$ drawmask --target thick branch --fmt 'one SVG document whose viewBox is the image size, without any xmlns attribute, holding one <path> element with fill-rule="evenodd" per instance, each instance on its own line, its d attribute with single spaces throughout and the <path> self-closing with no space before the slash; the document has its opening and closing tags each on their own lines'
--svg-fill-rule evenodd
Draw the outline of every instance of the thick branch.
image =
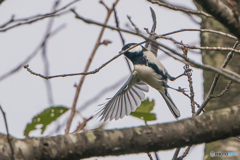
<svg viewBox="0 0 240 160">
<path fill-rule="evenodd" d="M 14 148 L 15 157 L 16 159 L 35 160 L 41 160 L 39 159 L 50 160 L 56 159 L 65 160 L 69 159 L 74 160 L 96 156 L 119 155 L 164 150 L 196 144 L 215 141 L 220 139 L 224 139 L 230 137 L 240 135 L 240 106 L 235 106 L 230 108 L 212 111 L 203 115 L 170 123 L 152 125 L 139 127 L 109 130 L 98 130 L 85 132 L 76 134 L 72 134 L 53 137 L 28 138 L 21 140 L 17 139 L 13 139 L 12 143 Z M 9 160 L 11 153 L 10 148 L 5 135 L 0 134 L 0 154 L 1 160 Z"/>
<path fill-rule="evenodd" d="M 240 28 L 237 20 L 235 19 L 234 14 L 232 11 L 232 10 L 219 0 L 196 0 L 196 2 L 200 4 L 203 8 L 205 10 L 210 14 L 217 20 L 223 24 L 230 32 L 239 38 L 240 38 Z"/>
</svg>

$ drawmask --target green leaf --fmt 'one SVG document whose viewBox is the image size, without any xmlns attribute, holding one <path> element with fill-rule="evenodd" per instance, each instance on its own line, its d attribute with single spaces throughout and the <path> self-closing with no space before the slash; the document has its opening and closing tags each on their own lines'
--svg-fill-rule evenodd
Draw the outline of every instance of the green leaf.
<svg viewBox="0 0 240 160">
<path fill-rule="evenodd" d="M 53 106 L 51 107 L 46 109 L 41 113 L 37 115 L 33 118 L 31 123 L 28 123 L 24 132 L 24 135 L 27 136 L 28 136 L 30 132 L 37 129 L 36 126 L 38 125 L 42 125 L 41 130 L 41 134 L 43 134 L 47 126 L 58 118 L 69 109 L 69 108 L 62 106 Z"/>
<path fill-rule="evenodd" d="M 154 100 L 150 101 L 148 100 L 150 99 L 145 99 L 147 100 L 142 101 L 141 105 L 134 111 L 136 112 L 131 112 L 130 116 L 131 115 L 135 117 L 139 118 L 145 121 L 149 121 L 156 120 L 156 115 L 153 113 L 149 113 L 153 110 L 154 104 Z"/>
</svg>

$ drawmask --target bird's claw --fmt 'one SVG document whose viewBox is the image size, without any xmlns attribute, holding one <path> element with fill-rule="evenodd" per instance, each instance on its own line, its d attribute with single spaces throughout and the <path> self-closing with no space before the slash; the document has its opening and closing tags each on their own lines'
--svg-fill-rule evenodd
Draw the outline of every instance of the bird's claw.
<svg viewBox="0 0 240 160">
<path fill-rule="evenodd" d="M 185 90 L 187 88 L 184 88 L 178 87 L 178 90 L 176 91 L 183 92 L 187 92 L 189 91 Z"/>
</svg>

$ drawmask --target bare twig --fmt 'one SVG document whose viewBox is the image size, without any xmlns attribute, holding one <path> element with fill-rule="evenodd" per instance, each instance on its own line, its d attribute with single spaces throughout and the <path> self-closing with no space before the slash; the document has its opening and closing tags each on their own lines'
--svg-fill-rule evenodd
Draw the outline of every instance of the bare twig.
<svg viewBox="0 0 240 160">
<path fill-rule="evenodd" d="M 227 47 L 209 47 L 207 46 L 203 47 L 189 46 L 188 44 L 187 48 L 189 49 L 206 50 L 221 51 L 232 51 L 236 53 L 240 53 L 240 50 L 237 50 L 233 48 Z M 172 41 L 174 44 L 177 44 L 181 46 L 185 46 L 184 45 L 183 43 L 176 40 L 170 37 L 166 37 L 166 36 L 165 36 L 160 35 L 156 37 L 159 38 Z"/>
<path fill-rule="evenodd" d="M 114 7 L 114 14 L 116 26 L 116 28 L 120 29 L 119 28 L 119 21 L 117 15 L 116 9 Z M 118 31 L 119 35 L 121 39 L 123 47 L 125 45 L 125 41 L 121 32 L 122 31 Z M 124 57 L 125 60 L 128 66 L 130 73 L 132 72 L 130 64 L 126 57 Z"/>
<path fill-rule="evenodd" d="M 172 10 L 179 11 L 189 14 L 193 14 L 199 16 L 204 16 L 208 18 L 213 18 L 211 15 L 202 11 L 197 11 L 189 9 L 179 7 L 175 6 L 162 2 L 158 0 L 147 0 L 150 2 L 154 4 L 159 4 L 157 5 L 162 6 Z"/>
<path fill-rule="evenodd" d="M 183 154 L 183 155 L 177 158 L 177 160 L 181 160 L 186 157 L 189 152 L 191 148 L 192 147 L 194 146 L 193 145 L 191 146 L 188 146 L 187 148 Z"/>
<path fill-rule="evenodd" d="M 131 24 L 134 28 L 137 34 L 141 34 L 140 30 L 139 29 L 134 23 L 131 19 L 130 15 L 129 17 L 128 15 L 127 17 Z"/>
<path fill-rule="evenodd" d="M 17 19 L 15 20 L 13 15 L 10 20 L 4 24 L 0 26 L 0 28 L 3 28 L 3 29 L 0 30 L 0 32 L 4 32 L 8 30 L 16 27 L 21 25 L 30 24 L 43 19 L 51 17 L 59 16 L 66 13 L 70 12 L 68 11 L 62 12 L 60 11 L 64 11 L 63 10 L 77 2 L 81 0 L 74 0 L 63 7 L 57 10 L 56 10 L 53 12 L 45 14 L 33 16 L 27 18 Z M 15 22 L 19 22 L 20 20 L 20 23 L 18 23 L 9 27 L 5 28 L 3 27 L 5 27 L 10 24 Z M 59 12 L 61 12 L 60 14 Z M 57 14 L 58 12 L 59 14 Z"/>
<path fill-rule="evenodd" d="M 67 25 L 64 25 L 66 24 L 62 25 L 57 28 L 49 34 L 45 36 L 39 46 L 37 46 L 35 50 L 22 62 L 10 71 L 5 74 L 1 76 L 0 77 L 0 81 L 6 78 L 12 74 L 16 72 L 20 69 L 22 68 L 22 66 L 29 62 L 38 52 L 43 46 L 46 40 L 54 36 L 55 35 Z"/>
<path fill-rule="evenodd" d="M 163 36 L 167 36 L 178 33 L 183 32 L 192 32 L 196 31 L 203 32 L 207 32 L 221 35 L 235 40 L 238 40 L 238 38 L 230 34 L 225 33 L 220 31 L 218 31 L 207 29 L 181 29 L 179 30 L 163 34 L 161 35 Z"/>
<path fill-rule="evenodd" d="M 220 73 L 216 74 L 210 89 L 207 96 L 201 106 L 198 110 L 196 114 L 199 115 L 203 109 L 204 109 L 207 104 L 213 97 L 213 93 L 214 91 L 219 78 L 220 78 L 220 74 L 218 74 Z M 234 52 L 230 51 L 232 52 L 229 52 L 221 68 L 225 68 L 231 59 L 232 59 Z M 234 45 L 233 47 L 234 49 L 237 48 L 237 47 L 239 44 L 238 40 Z M 228 84 L 230 85 L 228 86 L 230 86 L 232 82 Z"/>
<path fill-rule="evenodd" d="M 176 160 L 181 149 L 182 148 L 177 148 L 174 153 L 172 160 Z"/>
<path fill-rule="evenodd" d="M 182 92 L 183 94 L 184 95 L 190 99 L 191 101 L 191 97 L 185 92 Z M 200 108 L 200 105 L 195 101 L 194 100 L 195 105 L 199 108 Z"/>
<path fill-rule="evenodd" d="M 46 18 L 59 16 L 65 14 L 69 12 L 70 11 L 65 11 L 67 12 L 63 12 L 55 15 L 52 15 L 44 17 L 37 18 L 26 22 L 21 22 L 9 27 L 2 29 L 0 29 L 0 32 L 4 32 L 16 27 L 28 24 L 31 24 L 40 20 L 42 20 Z"/>
<path fill-rule="evenodd" d="M 160 160 L 158 155 L 157 152 L 154 152 L 156 160 Z"/>
<path fill-rule="evenodd" d="M 132 47 L 127 49 L 120 52 L 119 53 L 119 54 L 115 56 L 111 59 L 105 63 L 103 64 L 98 68 L 92 71 L 86 72 L 77 73 L 69 74 L 65 74 L 50 76 L 45 76 L 41 74 L 37 73 L 33 71 L 29 68 L 29 65 L 25 65 L 24 68 L 30 73 L 36 76 L 38 76 L 44 79 L 49 79 L 61 77 L 67 77 L 72 76 L 83 75 L 87 75 L 94 74 L 98 72 L 108 64 L 114 60 L 119 57 L 127 51 L 133 48 L 138 45 L 140 45 L 146 42 L 144 41 L 142 42 L 141 42 L 137 44 Z M 1 81 L 1 77 L 0 79 Z"/>
<path fill-rule="evenodd" d="M 75 113 L 76 106 L 77 102 L 80 92 L 81 88 L 85 78 L 85 75 L 83 75 L 80 80 L 79 85 L 78 83 L 77 87 L 73 103 L 70 116 L 69 118 L 65 132 L 65 134 L 68 134 L 69 132 L 73 117 L 74 117 Z M 103 27 L 100 33 L 94 48 L 91 54 L 86 66 L 84 70 L 84 72 L 87 72 L 89 68 L 93 58 L 98 48 L 103 34 L 105 29 L 105 27 Z M 118 2 L 120 0 L 116 0 L 114 3 L 112 8 L 108 10 L 107 16 L 105 20 L 104 25 L 107 25 L 107 23 L 110 17 L 111 13 L 112 13 L 115 6 Z"/>
<path fill-rule="evenodd" d="M 150 153 L 148 151 L 147 154 L 150 160 L 154 160 L 153 159 Z"/>
<path fill-rule="evenodd" d="M 152 156 L 148 151 L 147 154 L 150 160 L 153 160 Z M 148 126 L 147 121 L 144 121 L 146 126 Z M 156 153 L 156 152 L 155 151 L 155 153 Z"/>
<path fill-rule="evenodd" d="M 119 29 L 120 29 L 119 26 L 119 22 L 116 10 L 114 7 L 114 13 L 116 28 Z M 125 45 L 125 41 L 122 34 L 120 30 L 118 30 L 118 32 L 122 42 L 122 45 Z"/>
<path fill-rule="evenodd" d="M 2 113 L 4 120 L 6 130 L 7 134 L 7 138 L 11 151 L 11 159 L 14 160 L 15 160 L 14 155 L 14 150 L 12 145 L 10 136 L 8 126 L 5 112 L 3 110 L 1 105 L 0 104 L 0 109 Z"/>
<path fill-rule="evenodd" d="M 86 126 L 87 122 L 93 118 L 93 116 L 89 117 L 91 118 L 86 119 L 84 118 L 82 123 L 79 124 L 79 125 L 73 133 L 78 133 L 79 132 Z"/>
<path fill-rule="evenodd" d="M 109 7 L 103 2 L 105 1 L 101 0 L 98 2 L 103 5 L 106 9 L 109 13 L 110 8 L 109 10 Z"/>
<path fill-rule="evenodd" d="M 47 44 L 48 40 L 46 39 L 47 40 L 43 43 L 42 50 L 42 56 L 44 65 L 45 75 L 49 76 L 49 64 L 47 56 L 47 51 L 46 53 L 47 48 Z M 53 99 L 53 95 L 52 93 L 51 82 L 46 80 L 45 81 L 47 92 L 47 96 L 49 103 L 50 106 L 54 104 Z M 54 20 L 54 17 L 51 17 L 47 26 L 47 31 L 46 29 L 45 37 L 49 34 L 50 34 Z M 60 0 L 55 0 L 52 10 L 52 12 L 54 12 L 59 4 L 60 2 Z"/>
<path fill-rule="evenodd" d="M 232 81 L 230 81 L 222 92 L 215 96 L 212 96 L 212 98 L 218 98 L 222 96 L 227 92 L 228 92 L 229 89 L 232 83 Z"/>
</svg>

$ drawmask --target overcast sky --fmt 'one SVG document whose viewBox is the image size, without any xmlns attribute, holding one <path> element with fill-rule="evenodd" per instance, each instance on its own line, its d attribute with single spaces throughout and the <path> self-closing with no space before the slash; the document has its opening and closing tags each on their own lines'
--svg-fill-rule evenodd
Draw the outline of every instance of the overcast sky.
<svg viewBox="0 0 240 160">
<path fill-rule="evenodd" d="M 53 30 L 65 23 L 66 27 L 49 40 L 47 46 L 47 55 L 50 66 L 50 75 L 82 72 L 97 40 L 101 27 L 90 25 L 76 19 L 72 13 L 69 13 L 54 19 Z M 26 126 L 34 116 L 50 106 L 48 99 L 45 80 L 30 74 L 25 69 L 20 69 L 17 73 L 13 74 L 0 82 L 0 103 L 7 115 L 8 124 L 11 135 L 17 138 L 24 138 L 23 132 Z M 140 30 L 144 31 L 143 28 L 151 28 L 152 24 L 151 13 L 149 7 L 151 6 L 156 13 L 157 19 L 157 25 L 156 34 L 162 34 L 185 28 L 198 29 L 199 25 L 183 13 L 166 9 L 150 3 L 144 0 L 120 0 L 116 7 L 120 23 L 121 28 L 129 29 L 126 24 L 131 26 L 126 16 L 129 15 Z M 85 106 L 86 102 L 97 96 L 99 98 L 93 101 L 80 113 L 86 118 L 95 114 L 99 107 L 98 105 L 106 102 L 106 98 L 112 97 L 124 83 L 130 74 L 123 55 L 109 64 L 96 74 L 87 76 L 84 83 L 78 100 L 77 107 Z M 8 72 L 26 59 L 42 41 L 46 30 L 49 18 L 32 24 L 18 27 L 4 32 L 0 32 L 0 76 Z M 0 5 L 0 25 L 9 20 L 13 14 L 16 19 L 51 12 L 54 0 L 7 0 Z M 75 93 L 75 89 L 74 84 L 79 82 L 80 76 L 73 77 L 50 79 L 53 95 L 53 99 L 54 105 L 63 105 L 68 107 L 72 106 Z M 121 40 L 117 32 L 106 29 L 102 40 L 106 39 L 113 42 L 107 46 L 100 46 L 97 51 L 89 70 L 94 70 L 117 54 L 121 50 L 122 46 Z M 79 14 L 86 18 L 90 19 L 103 23 L 106 16 L 106 9 L 96 0 L 82 0 L 69 8 L 74 7 Z M 158 92 L 151 88 L 149 92 L 145 96 L 155 100 L 155 106 L 153 112 L 157 117 L 156 121 L 149 122 L 149 124 L 163 123 L 170 122 L 175 120 L 164 101 Z M 190 101 L 180 93 L 172 90 L 168 90 L 171 96 L 181 113 L 180 119 L 191 117 L 191 112 Z M 170 75 L 176 76 L 182 73 L 184 64 L 178 62 L 167 56 L 162 52 L 158 52 L 159 60 L 164 64 Z M 127 116 L 117 121 L 106 122 L 105 128 L 109 129 L 129 127 L 144 125 L 144 122 L 131 116 Z M 203 83 L 201 70 L 193 69 L 193 83 L 195 94 L 195 99 L 200 105 L 203 100 L 203 91 L 202 87 Z M 199 46 L 199 32 L 186 32 L 172 35 L 173 38 L 186 44 Z M 36 72 L 43 74 L 44 70 L 42 55 L 41 51 L 28 63 L 30 68 Z M 200 145 L 192 148 L 186 160 L 194 159 L 199 160 L 203 158 L 204 145 Z M 56 123 L 52 123 L 46 130 L 44 136 L 51 134 L 56 128 L 60 124 L 64 123 L 68 118 L 70 112 L 66 112 Z M 99 158 L 97 159 L 131 159 L 148 160 L 147 153 L 115 157 Z M 188 88 L 187 78 L 183 77 L 173 82 L 169 82 L 169 85 L 175 88 L 179 86 L 183 88 Z M 172 3 L 181 5 L 192 9 L 196 9 L 191 0 L 171 0 Z M 123 34 L 126 43 L 139 42 L 144 41 L 141 38 L 127 34 Z M 160 159 L 171 159 L 175 150 L 168 151 L 158 152 Z M 87 124 L 86 129 L 93 129 L 100 125 L 99 119 L 93 119 Z M 189 52 L 189 57 L 201 63 L 201 54 L 194 52 Z M 82 121 L 81 116 L 75 116 L 70 132 L 75 130 L 77 124 Z M 0 133 L 6 133 L 1 113 L 0 115 Z M 159 41 L 175 49 L 179 49 L 173 43 L 165 40 Z M 116 84 L 118 82 L 118 86 L 103 94 L 103 90 Z M 42 136 L 39 130 L 30 133 L 30 136 Z M 116 26 L 113 14 L 108 24 L 112 26 Z M 63 0 L 58 8 L 67 4 L 71 0 Z M 111 6 L 114 1 L 105 0 L 107 5 Z M 64 134 L 65 126 L 64 127 L 56 134 Z M 199 22 L 199 18 L 193 17 Z"/>
</svg>

